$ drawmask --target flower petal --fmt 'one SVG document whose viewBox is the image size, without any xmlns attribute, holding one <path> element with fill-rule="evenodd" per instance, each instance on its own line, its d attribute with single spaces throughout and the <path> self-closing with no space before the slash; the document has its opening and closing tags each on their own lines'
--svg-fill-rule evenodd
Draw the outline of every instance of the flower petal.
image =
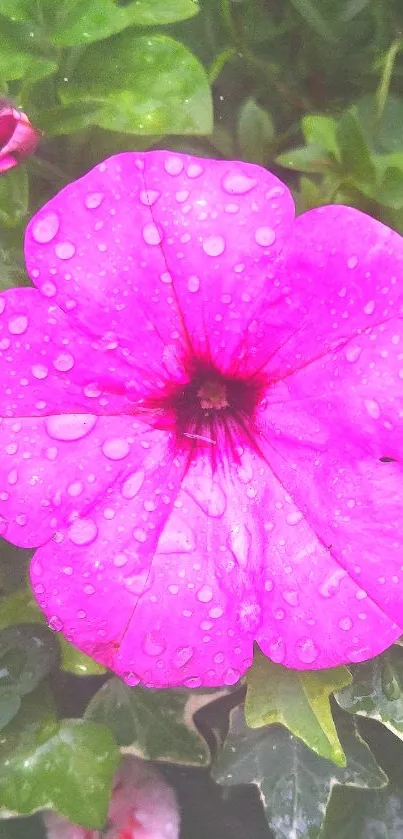
<svg viewBox="0 0 403 839">
<path fill-rule="evenodd" d="M 237 368 L 249 373 L 263 362 L 257 355 L 255 336 L 256 308 L 260 309 L 273 262 L 282 249 L 293 220 L 294 208 L 292 197 L 286 186 L 268 171 L 253 164 L 199 159 L 165 152 L 156 151 L 144 156 L 144 178 L 149 195 L 157 196 L 150 207 L 153 219 L 161 233 L 161 246 L 190 341 L 197 355 L 207 356 L 226 373 Z"/>
</svg>

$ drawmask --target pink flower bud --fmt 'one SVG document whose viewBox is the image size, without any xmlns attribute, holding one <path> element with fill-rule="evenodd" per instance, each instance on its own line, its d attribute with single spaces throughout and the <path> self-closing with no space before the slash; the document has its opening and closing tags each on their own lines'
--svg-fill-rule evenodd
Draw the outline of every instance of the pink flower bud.
<svg viewBox="0 0 403 839">
<path fill-rule="evenodd" d="M 33 153 L 39 140 L 40 134 L 32 125 L 25 113 L 14 108 L 5 99 L 0 99 L 0 175 L 18 165 L 23 158 Z"/>
</svg>

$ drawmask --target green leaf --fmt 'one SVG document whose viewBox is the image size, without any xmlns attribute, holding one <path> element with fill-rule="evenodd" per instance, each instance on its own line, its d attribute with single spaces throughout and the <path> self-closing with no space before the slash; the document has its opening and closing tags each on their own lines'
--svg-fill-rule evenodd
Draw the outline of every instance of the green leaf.
<svg viewBox="0 0 403 839">
<path fill-rule="evenodd" d="M 254 784 L 258 787 L 268 823 L 276 839 L 318 839 L 327 806 L 335 784 L 358 787 L 381 788 L 387 783 L 387 777 L 376 763 L 368 747 L 358 734 L 353 720 L 344 715 L 339 721 L 338 730 L 347 759 L 346 768 L 340 768 L 323 758 L 319 757 L 281 726 L 275 725 L 256 730 L 247 729 L 241 708 L 232 711 L 229 733 L 226 742 L 213 767 L 213 777 L 219 783 L 230 786 L 241 784 Z"/>
<path fill-rule="evenodd" d="M 0 689 L 14 690 L 20 697 L 33 691 L 44 677 L 53 669 L 58 659 L 58 648 L 57 641 L 46 628 L 33 624 L 21 624 L 17 626 L 10 626 L 0 632 Z"/>
<path fill-rule="evenodd" d="M 60 98 L 64 104 L 72 104 L 80 101 L 100 105 L 93 115 L 93 123 L 108 130 L 140 134 L 187 133 L 205 134 L 210 132 L 212 127 L 212 113 L 211 94 L 206 74 L 201 64 L 183 45 L 166 36 L 133 37 L 133 32 L 125 32 L 108 40 L 107 48 L 102 44 L 94 44 L 85 51 L 67 82 L 59 87 Z"/>
<path fill-rule="evenodd" d="M 29 34 L 25 28 L 6 20 L 0 18 L 0 78 L 4 81 L 12 81 L 29 77 L 31 83 L 57 72 L 57 65 L 54 60 L 43 56 L 37 47 L 35 38 L 30 39 Z"/>
<path fill-rule="evenodd" d="M 0 0 L 0 13 L 12 19 L 25 22 L 43 31 L 53 43 L 63 46 L 86 44 L 109 37 L 129 26 L 154 26 L 176 22 L 192 17 L 199 11 L 198 0 L 135 0 L 122 6 L 112 0 L 97 0 L 88 4 L 88 0 L 64 0 L 63 4 L 50 0 Z"/>
<path fill-rule="evenodd" d="M 403 794 L 401 785 L 391 784 L 385 789 L 378 791 L 348 790 L 336 789 L 331 801 L 321 837 L 321 839 L 375 839 L 397 839 L 403 835 Z"/>
<path fill-rule="evenodd" d="M 19 714 L 2 733 L 0 752 L 0 807 L 16 815 L 25 815 L 44 808 L 55 809 L 72 821 L 94 829 L 101 828 L 105 822 L 112 779 L 120 758 L 118 749 L 111 733 L 105 726 L 80 719 L 56 721 L 51 705 L 47 707 L 33 694 L 24 702 Z"/>
<path fill-rule="evenodd" d="M 253 666 L 247 673 L 247 694 L 245 704 L 245 714 L 247 726 L 257 728 L 275 723 L 281 723 L 319 755 L 333 761 L 340 766 L 345 766 L 345 757 L 338 738 L 330 707 L 330 696 L 335 690 L 339 690 L 351 682 L 351 676 L 347 668 L 343 667 L 319 671 L 299 671 L 287 669 L 272 662 L 260 653 L 255 656 Z"/>
<path fill-rule="evenodd" d="M 299 184 L 299 193 L 296 201 L 298 214 L 300 214 L 323 204 L 323 197 L 319 188 L 313 179 L 307 177 L 301 176 Z"/>
<path fill-rule="evenodd" d="M 26 217 L 28 210 L 29 191 L 27 171 L 24 165 L 20 165 L 0 176 L 0 223 L 10 228 L 15 227 L 21 223 Z"/>
<path fill-rule="evenodd" d="M 104 684 L 86 708 L 85 718 L 103 723 L 110 728 L 119 744 L 129 751 L 144 759 L 168 761 L 179 764 L 200 766 L 209 764 L 209 751 L 205 742 L 197 730 L 193 720 L 194 713 L 217 696 L 213 694 L 193 693 L 188 690 L 151 690 L 138 687 L 130 688 L 116 677 Z"/>
<path fill-rule="evenodd" d="M 355 109 L 351 109 L 344 113 L 337 125 L 336 136 L 340 151 L 340 156 L 341 164 L 346 173 L 359 182 L 368 183 L 372 184 L 375 180 L 375 169 L 371 157 L 369 148 L 363 132 Z"/>
<path fill-rule="evenodd" d="M 249 98 L 241 107 L 239 113 L 237 131 L 239 145 L 243 159 L 253 162 L 262 164 L 266 161 L 269 147 L 273 140 L 275 135 L 275 126 L 269 114 L 264 109 L 259 106 L 253 98 Z"/>
<path fill-rule="evenodd" d="M 95 103 L 81 102 L 76 102 L 70 105 L 57 105 L 53 107 L 37 111 L 34 118 L 35 125 L 44 132 L 47 137 L 73 133 L 88 127 L 94 123 L 94 114 L 102 108 Z"/>
<path fill-rule="evenodd" d="M 26 588 L 17 590 L 10 595 L 2 599 L 0 603 L 0 630 L 6 627 L 27 622 L 46 625 L 45 617 L 37 605 L 30 590 Z M 106 669 L 67 641 L 62 635 L 55 636 L 51 631 L 47 630 L 49 637 L 58 641 L 61 652 L 61 660 L 60 665 L 61 669 L 79 676 L 86 676 L 101 675 L 106 672 Z"/>
<path fill-rule="evenodd" d="M 403 208 L 403 172 L 401 168 L 391 166 L 386 168 L 376 193 L 377 199 L 380 203 L 398 210 Z"/>
<path fill-rule="evenodd" d="M 322 15 L 315 0 L 291 0 L 292 4 L 295 8 L 305 20 L 309 26 L 313 28 L 320 37 L 329 41 L 335 41 L 335 36 L 328 23 Z"/>
<path fill-rule="evenodd" d="M 321 147 L 322 149 L 331 153 L 337 158 L 338 154 L 338 146 L 336 136 L 337 121 L 332 117 L 320 115 L 313 115 L 309 114 L 303 117 L 301 121 L 303 134 L 307 145 L 312 145 Z"/>
<path fill-rule="evenodd" d="M 309 146 L 294 148 L 283 153 L 276 157 L 276 163 L 286 168 L 302 172 L 326 174 L 330 171 L 336 171 L 336 162 L 320 145 L 307 145 Z"/>
<path fill-rule="evenodd" d="M 335 697 L 338 703 L 342 708 L 350 713 L 372 718 L 382 723 L 396 735 L 403 740 L 403 650 L 395 645 L 383 655 L 354 667 L 352 684 L 336 694 Z"/>
</svg>

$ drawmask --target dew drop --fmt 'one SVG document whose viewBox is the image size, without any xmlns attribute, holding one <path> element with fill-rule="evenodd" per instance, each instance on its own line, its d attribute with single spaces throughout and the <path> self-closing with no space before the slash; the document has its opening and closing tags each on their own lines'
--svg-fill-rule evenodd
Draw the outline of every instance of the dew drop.
<svg viewBox="0 0 403 839">
<path fill-rule="evenodd" d="M 228 668 L 226 672 L 223 675 L 223 680 L 224 684 L 228 686 L 234 684 L 239 681 L 241 675 L 238 670 L 232 668 Z"/>
<path fill-rule="evenodd" d="M 123 676 L 124 681 L 131 687 L 135 687 L 139 685 L 141 681 L 139 677 L 135 672 L 131 671 L 127 671 L 122 674 Z"/>
<path fill-rule="evenodd" d="M 66 372 L 72 369 L 74 365 L 75 360 L 71 353 L 60 353 L 54 360 L 53 364 L 56 369 L 60 372 Z"/>
<path fill-rule="evenodd" d="M 379 419 L 381 412 L 379 404 L 375 400 L 371 399 L 365 399 L 364 401 L 365 407 L 369 415 L 374 419 Z"/>
<path fill-rule="evenodd" d="M 162 234 L 158 228 L 154 223 L 151 222 L 146 224 L 143 228 L 143 236 L 144 240 L 147 244 L 152 246 L 159 245 L 162 240 Z"/>
<path fill-rule="evenodd" d="M 197 600 L 204 603 L 207 603 L 211 601 L 213 597 L 213 591 L 211 587 L 207 585 L 204 585 L 197 591 L 196 596 Z"/>
<path fill-rule="evenodd" d="M 76 497 L 80 495 L 83 491 L 84 487 L 82 482 L 80 481 L 76 481 L 67 486 L 67 493 L 72 497 Z"/>
<path fill-rule="evenodd" d="M 101 192 L 95 192 L 87 195 L 84 200 L 85 206 L 89 209 L 95 209 L 99 207 L 102 202 L 104 198 L 104 194 Z"/>
<path fill-rule="evenodd" d="M 208 477 L 200 477 L 192 480 L 191 485 L 189 481 L 189 488 L 185 483 L 185 488 L 188 493 L 196 502 L 205 513 L 211 517 L 216 518 L 221 517 L 224 513 L 226 509 L 227 503 L 226 495 L 219 485 Z"/>
<path fill-rule="evenodd" d="M 322 596 L 327 598 L 332 597 L 339 591 L 340 585 L 341 580 L 346 576 L 346 571 L 343 569 L 338 569 L 327 575 L 327 576 L 319 588 L 319 591 Z"/>
<path fill-rule="evenodd" d="M 184 163 L 180 157 L 173 156 L 169 156 L 164 162 L 164 168 L 166 172 L 172 176 L 176 176 L 180 174 L 184 167 Z"/>
<path fill-rule="evenodd" d="M 194 293 L 198 291 L 200 287 L 200 278 L 195 275 L 191 275 L 188 279 L 187 287 L 189 291 L 189 292 Z"/>
<path fill-rule="evenodd" d="M 353 624 L 352 620 L 348 617 L 347 617 L 340 619 L 339 624 L 340 628 L 344 631 L 348 631 L 352 628 Z"/>
<path fill-rule="evenodd" d="M 270 659 L 276 663 L 282 663 L 284 660 L 286 652 L 284 640 L 280 635 L 276 639 L 271 641 L 268 648 L 267 652 Z"/>
<path fill-rule="evenodd" d="M 159 656 L 164 652 L 165 648 L 165 644 L 160 641 L 149 631 L 145 636 L 143 640 L 143 649 L 146 654 L 150 656 Z"/>
<path fill-rule="evenodd" d="M 28 326 L 28 318 L 24 315 L 18 315 L 11 318 L 8 323 L 8 328 L 10 333 L 17 335 L 23 334 L 26 330 Z"/>
<path fill-rule="evenodd" d="M 192 689 L 196 689 L 202 686 L 202 679 L 199 677 L 191 677 L 193 678 L 188 678 L 184 680 L 184 685 L 189 688 Z"/>
<path fill-rule="evenodd" d="M 161 193 L 155 190 L 150 190 L 146 189 L 141 191 L 139 197 L 142 204 L 146 206 L 150 206 L 154 205 Z"/>
<path fill-rule="evenodd" d="M 194 654 L 194 649 L 189 646 L 187 647 L 178 648 L 174 655 L 173 659 L 173 663 L 175 667 L 182 668 L 190 661 Z"/>
<path fill-rule="evenodd" d="M 225 191 L 230 194 L 246 194 L 254 188 L 256 184 L 256 180 L 249 177 L 241 173 L 230 172 L 225 175 L 222 183 Z"/>
<path fill-rule="evenodd" d="M 219 236 L 212 236 L 205 239 L 202 244 L 203 251 L 209 256 L 214 257 L 221 255 L 225 249 L 225 241 L 223 237 Z"/>
<path fill-rule="evenodd" d="M 98 533 L 98 529 L 96 523 L 91 519 L 86 519 L 76 519 L 70 527 L 68 533 L 70 540 L 75 544 L 81 546 L 90 544 L 95 540 Z"/>
<path fill-rule="evenodd" d="M 127 478 L 123 484 L 122 489 L 122 493 L 123 497 L 130 500 L 136 496 L 140 489 L 143 483 L 146 474 L 142 471 L 137 472 L 133 473 Z"/>
<path fill-rule="evenodd" d="M 59 229 L 59 218 L 57 214 L 53 212 L 51 212 L 35 220 L 32 227 L 32 235 L 36 243 L 45 244 L 53 240 Z"/>
<path fill-rule="evenodd" d="M 102 451 L 104 455 L 110 459 L 115 461 L 124 459 L 128 455 L 130 450 L 130 446 L 126 439 L 120 438 L 110 438 L 105 441 L 102 446 Z"/>
<path fill-rule="evenodd" d="M 56 632 L 60 632 L 63 628 L 63 624 L 61 620 L 56 616 L 51 616 L 49 620 L 48 621 L 48 625 L 51 630 Z"/>
<path fill-rule="evenodd" d="M 40 380 L 45 379 L 48 375 L 48 369 L 45 365 L 41 364 L 34 364 L 31 369 L 32 373 L 35 378 Z"/>
<path fill-rule="evenodd" d="M 318 658 L 319 652 L 312 639 L 308 638 L 302 638 L 297 642 L 296 649 L 297 655 L 300 661 L 308 664 L 312 663 Z"/>
<path fill-rule="evenodd" d="M 171 517 L 168 525 L 163 530 L 158 543 L 158 551 L 165 554 L 188 553 L 195 549 L 194 535 L 190 527 L 175 515 Z"/>
<path fill-rule="evenodd" d="M 58 243 L 55 247 L 55 252 L 57 257 L 63 260 L 67 260 L 74 256 L 76 249 L 73 243 L 69 242 Z"/>
<path fill-rule="evenodd" d="M 97 417 L 90 414 L 65 414 L 61 415 L 56 415 L 48 417 L 46 421 L 47 434 L 54 439 L 64 441 L 75 441 L 84 437 L 92 431 L 97 421 Z"/>
<path fill-rule="evenodd" d="M 255 233 L 255 240 L 259 245 L 263 247 L 267 247 L 273 244 L 276 238 L 275 232 L 271 227 L 265 226 L 257 229 Z"/>
<path fill-rule="evenodd" d="M 345 350 L 345 354 L 346 358 L 350 363 L 354 363 L 359 357 L 363 349 L 359 346 L 355 345 L 353 346 L 347 346 Z"/>
<path fill-rule="evenodd" d="M 187 170 L 187 174 L 189 178 L 193 179 L 199 177 L 203 172 L 204 171 L 202 165 L 201 165 L 197 163 L 193 163 L 188 166 Z"/>
<path fill-rule="evenodd" d="M 375 308 L 375 302 L 374 300 L 370 300 L 364 307 L 364 312 L 365 314 L 370 315 L 374 312 Z"/>
<path fill-rule="evenodd" d="M 286 520 L 289 525 L 296 525 L 303 519 L 303 515 L 302 512 L 298 511 L 293 511 L 286 516 Z"/>
<path fill-rule="evenodd" d="M 41 294 L 46 297 L 50 298 L 55 296 L 57 292 L 57 288 L 55 284 L 50 281 L 46 281 L 41 285 L 40 290 Z"/>
</svg>

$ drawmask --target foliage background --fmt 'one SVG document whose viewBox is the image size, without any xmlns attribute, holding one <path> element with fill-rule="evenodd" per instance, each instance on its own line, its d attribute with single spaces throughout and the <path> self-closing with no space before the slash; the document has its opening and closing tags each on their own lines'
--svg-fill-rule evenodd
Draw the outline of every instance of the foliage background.
<svg viewBox="0 0 403 839">
<path fill-rule="evenodd" d="M 119 150 L 166 147 L 210 157 L 236 158 L 257 162 L 273 170 L 292 187 L 299 212 L 324 203 L 340 202 L 357 206 L 403 232 L 403 8 L 401 0 L 177 0 L 0 0 L 0 94 L 12 99 L 44 133 L 37 156 L 0 178 L 0 288 L 27 284 L 22 251 L 23 230 L 29 217 L 49 196 L 104 157 Z M 269 839 L 397 839 L 403 829 L 403 651 L 398 644 L 371 663 L 319 673 L 296 674 L 257 657 L 244 685 L 227 694 L 173 691 L 154 692 L 125 686 L 46 628 L 25 583 L 28 553 L 0 543 L 0 809 L 0 839 L 44 837 L 40 810 L 49 805 L 89 829 L 103 826 L 111 780 L 122 749 L 159 762 L 177 790 L 183 812 L 182 839 Z"/>
</svg>

